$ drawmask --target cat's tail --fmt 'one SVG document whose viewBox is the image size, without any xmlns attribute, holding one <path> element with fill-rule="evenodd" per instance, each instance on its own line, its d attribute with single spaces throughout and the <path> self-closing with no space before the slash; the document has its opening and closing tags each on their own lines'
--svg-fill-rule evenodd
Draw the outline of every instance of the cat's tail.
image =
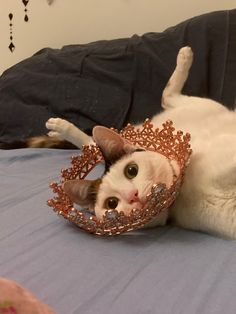
<svg viewBox="0 0 236 314">
<path fill-rule="evenodd" d="M 29 148 L 44 148 L 65 149 L 79 149 L 75 145 L 67 141 L 58 139 L 52 137 L 46 136 L 35 136 L 37 137 L 33 137 L 23 140 L 18 140 L 10 142 L 0 142 L 0 149 L 8 150 L 12 149 Z"/>
</svg>

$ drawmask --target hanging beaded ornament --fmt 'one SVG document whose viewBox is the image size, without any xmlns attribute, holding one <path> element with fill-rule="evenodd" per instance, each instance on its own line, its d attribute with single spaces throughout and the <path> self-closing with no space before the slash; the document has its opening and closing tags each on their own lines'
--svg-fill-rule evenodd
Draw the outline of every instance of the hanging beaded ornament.
<svg viewBox="0 0 236 314">
<path fill-rule="evenodd" d="M 180 131 L 175 132 L 172 121 L 169 120 L 164 124 L 162 129 L 154 129 L 151 122 L 148 118 L 143 124 L 142 128 L 138 129 L 129 123 L 119 134 L 131 143 L 144 149 L 157 152 L 163 155 L 170 160 L 176 160 L 180 168 L 180 174 L 174 181 L 170 188 L 167 188 L 165 184 L 159 183 L 153 185 L 151 190 L 147 197 L 147 206 L 143 209 L 134 209 L 127 215 L 114 209 L 106 210 L 102 220 L 98 219 L 95 215 L 90 214 L 86 211 L 75 208 L 72 202 L 65 193 L 63 189 L 63 183 L 68 180 L 83 179 L 87 176 L 94 167 L 103 161 L 103 157 L 99 148 L 97 145 L 84 146 L 81 155 L 72 157 L 71 161 L 72 165 L 70 168 L 61 171 L 61 179 L 59 183 L 53 182 L 50 186 L 53 190 L 56 196 L 48 201 L 48 205 L 59 215 L 72 222 L 85 231 L 98 235 L 107 236 L 115 235 L 141 228 L 159 215 L 163 211 L 168 209 L 175 200 L 180 189 L 183 179 L 185 170 L 190 158 L 191 151 L 190 146 L 190 134 L 184 134 Z"/>
<path fill-rule="evenodd" d="M 15 46 L 13 42 L 13 14 L 11 13 L 9 13 L 9 17 L 10 23 L 9 22 L 10 30 L 10 43 L 8 47 L 12 53 L 14 52 L 15 48 Z"/>
<path fill-rule="evenodd" d="M 25 12 L 24 21 L 27 22 L 29 21 L 28 12 L 27 6 L 29 2 L 29 0 L 22 0 L 22 2 L 25 8 L 24 11 Z"/>
</svg>

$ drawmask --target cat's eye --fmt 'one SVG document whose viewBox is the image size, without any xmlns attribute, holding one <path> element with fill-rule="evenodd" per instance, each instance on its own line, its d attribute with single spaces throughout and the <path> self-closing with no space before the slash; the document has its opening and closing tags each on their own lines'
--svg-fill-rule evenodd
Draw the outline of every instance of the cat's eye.
<svg viewBox="0 0 236 314">
<path fill-rule="evenodd" d="M 132 179 L 137 176 L 138 172 L 138 165 L 135 163 L 131 163 L 129 164 L 125 167 L 124 172 L 125 176 L 129 179 Z"/>
<path fill-rule="evenodd" d="M 117 197 L 109 197 L 111 198 L 107 198 L 105 202 L 105 208 L 108 209 L 114 209 L 118 206 L 119 200 Z"/>
</svg>

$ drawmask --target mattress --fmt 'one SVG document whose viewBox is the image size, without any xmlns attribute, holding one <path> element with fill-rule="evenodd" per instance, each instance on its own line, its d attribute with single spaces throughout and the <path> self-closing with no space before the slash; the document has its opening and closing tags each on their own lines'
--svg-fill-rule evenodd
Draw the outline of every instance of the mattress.
<svg viewBox="0 0 236 314">
<path fill-rule="evenodd" d="M 0 203 L 0 276 L 16 281 L 32 292 L 41 300 L 49 305 L 59 314 L 130 313 L 191 314 L 195 313 L 210 314 L 235 313 L 236 305 L 235 295 L 236 277 L 236 243 L 205 234 L 185 230 L 170 226 L 133 232 L 113 237 L 100 237 L 88 234 L 56 215 L 46 202 L 53 194 L 49 186 L 50 181 L 59 180 L 60 170 L 70 165 L 70 157 L 79 153 L 78 151 L 70 151 L 43 149 L 19 149 L 21 150 L 0 151 L 0 174 L 1 178 Z M 98 169 L 92 174 L 96 178 L 97 172 L 102 169 Z"/>
</svg>

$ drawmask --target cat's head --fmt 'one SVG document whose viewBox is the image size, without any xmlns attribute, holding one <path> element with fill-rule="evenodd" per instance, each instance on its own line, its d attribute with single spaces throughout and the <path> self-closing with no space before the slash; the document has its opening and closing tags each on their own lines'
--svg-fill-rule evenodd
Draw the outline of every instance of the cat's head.
<svg viewBox="0 0 236 314">
<path fill-rule="evenodd" d="M 146 196 L 150 191 L 152 186 L 157 183 L 165 183 L 168 189 L 179 174 L 180 170 L 177 162 L 173 160 L 169 160 L 161 154 L 154 152 L 141 149 L 131 144 L 115 132 L 104 127 L 98 126 L 93 129 L 93 138 L 102 151 L 105 161 L 107 170 L 101 179 L 93 180 L 74 180 L 66 181 L 63 186 L 66 193 L 73 202 L 94 210 L 96 215 L 101 220 L 106 210 L 113 209 L 129 214 L 131 210 L 135 208 L 140 209 L 145 207 L 146 203 Z"/>
</svg>

